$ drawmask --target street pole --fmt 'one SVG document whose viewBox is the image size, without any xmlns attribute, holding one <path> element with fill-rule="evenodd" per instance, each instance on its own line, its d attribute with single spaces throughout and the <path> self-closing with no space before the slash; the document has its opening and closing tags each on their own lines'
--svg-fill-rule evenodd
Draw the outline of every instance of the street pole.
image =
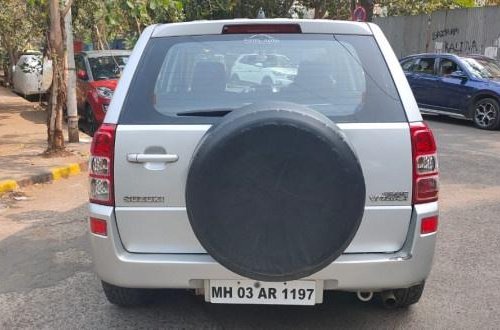
<svg viewBox="0 0 500 330">
<path fill-rule="evenodd" d="M 67 93 L 66 104 L 68 120 L 68 134 L 69 142 L 79 142 L 78 117 L 76 95 L 76 79 L 74 55 L 73 35 L 72 28 L 72 21 L 71 8 L 64 17 L 66 40 L 66 47 L 67 51 L 66 62 L 66 73 Z M 67 2 L 72 0 L 66 0 Z"/>
</svg>

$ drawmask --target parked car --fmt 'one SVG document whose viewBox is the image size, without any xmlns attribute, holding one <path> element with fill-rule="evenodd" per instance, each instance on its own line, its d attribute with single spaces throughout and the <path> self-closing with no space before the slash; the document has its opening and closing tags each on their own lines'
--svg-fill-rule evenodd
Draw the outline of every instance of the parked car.
<svg viewBox="0 0 500 330">
<path fill-rule="evenodd" d="M 92 136 L 103 120 L 106 112 L 123 69 L 127 62 L 131 52 L 124 50 L 103 50 L 101 51 L 88 51 L 79 53 L 75 57 L 75 62 L 77 78 L 77 105 L 80 117 L 86 124 L 89 132 Z"/>
<path fill-rule="evenodd" d="M 286 86 L 292 83 L 297 73 L 297 69 L 287 56 L 276 54 L 244 54 L 239 56 L 231 70 L 231 82 L 236 83 L 245 82 L 259 85 L 276 86 Z"/>
<path fill-rule="evenodd" d="M 450 54 L 420 54 L 402 58 L 401 64 L 420 108 L 422 112 L 447 115 L 460 118 L 472 120 L 478 128 L 492 130 L 500 128 L 500 63 L 490 58 L 479 55 L 467 55 L 461 56 Z"/>
<path fill-rule="evenodd" d="M 53 73 L 52 70 L 52 61 L 44 58 L 41 52 L 37 51 L 31 51 L 21 54 L 17 63 L 13 68 L 13 90 L 27 98 L 30 96 L 45 94 L 51 86 Z"/>
<path fill-rule="evenodd" d="M 379 27 L 373 24 L 326 20 L 259 19 L 190 22 L 150 26 L 143 31 L 126 66 L 103 123 L 93 137 L 89 169 L 90 183 L 89 226 L 94 265 L 108 300 L 113 304 L 128 306 L 149 302 L 162 289 L 176 288 L 193 289 L 211 303 L 312 305 L 322 302 L 324 290 L 354 291 L 363 302 L 379 293 L 386 307 L 406 307 L 419 301 L 432 265 L 438 221 L 438 172 L 435 140 L 424 122 L 398 60 Z M 230 87 L 226 64 L 238 56 L 257 52 L 284 55 L 292 53 L 298 64 L 297 75 L 289 85 L 276 91 L 257 88 L 238 89 Z M 255 42 L 261 35 L 266 42 Z"/>
</svg>

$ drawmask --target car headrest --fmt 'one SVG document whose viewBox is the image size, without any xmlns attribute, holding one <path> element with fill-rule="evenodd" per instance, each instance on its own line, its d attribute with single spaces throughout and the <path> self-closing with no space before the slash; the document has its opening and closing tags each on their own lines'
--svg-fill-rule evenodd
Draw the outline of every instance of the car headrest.
<svg viewBox="0 0 500 330">
<path fill-rule="evenodd" d="M 317 86 L 325 87 L 330 86 L 332 82 L 331 78 L 327 69 L 329 67 L 328 64 L 321 62 L 304 61 L 299 64 L 297 74 L 295 78 L 294 83 L 302 87 L 313 88 Z"/>
</svg>

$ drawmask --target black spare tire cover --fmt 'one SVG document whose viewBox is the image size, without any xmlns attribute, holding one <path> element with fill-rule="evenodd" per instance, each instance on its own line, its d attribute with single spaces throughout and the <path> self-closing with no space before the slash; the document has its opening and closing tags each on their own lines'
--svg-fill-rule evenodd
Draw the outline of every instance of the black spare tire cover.
<svg viewBox="0 0 500 330">
<path fill-rule="evenodd" d="M 202 245 L 213 258 L 228 269 L 242 276 L 261 281 L 289 281 L 305 277 L 322 269 L 340 256 L 352 240 L 360 224 L 364 212 L 365 198 L 365 182 L 359 161 L 340 129 L 326 117 L 308 108 L 294 104 L 282 103 L 266 103 L 241 108 L 224 117 L 220 123 L 211 127 L 199 144 L 191 162 L 186 185 L 186 205 L 190 223 L 195 234 Z"/>
</svg>

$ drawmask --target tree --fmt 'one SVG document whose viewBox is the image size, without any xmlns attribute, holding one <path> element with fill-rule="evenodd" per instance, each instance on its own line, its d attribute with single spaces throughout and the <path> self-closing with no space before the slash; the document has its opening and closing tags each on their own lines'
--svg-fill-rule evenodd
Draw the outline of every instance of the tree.
<svg viewBox="0 0 500 330">
<path fill-rule="evenodd" d="M 312 9 L 314 9 L 314 17 L 315 19 L 319 19 L 326 18 L 328 11 L 329 7 L 334 3 L 332 1 L 322 0 L 303 0 L 305 1 L 300 1 L 300 5 L 301 4 L 307 8 Z"/>
<path fill-rule="evenodd" d="M 238 1 L 232 0 L 220 0 L 216 1 L 212 0 L 184 0 L 182 1 L 185 18 L 189 21 L 203 19 L 226 19 L 234 17 L 233 13 Z"/>
<path fill-rule="evenodd" d="M 83 41 L 92 43 L 94 49 L 103 49 L 107 36 L 102 34 L 108 30 L 105 26 L 106 7 L 104 1 L 100 0 L 74 0 L 72 8 L 72 13 L 73 29 L 75 37 L 76 38 Z"/>
<path fill-rule="evenodd" d="M 291 8 L 294 3 L 294 0 L 266 0 L 246 1 L 235 1 L 233 12 L 235 18 L 256 18 L 261 7 L 264 10 L 266 18 L 290 17 L 291 13 Z"/>
<path fill-rule="evenodd" d="M 357 2 L 367 10 L 367 20 L 372 21 L 374 2 L 376 2 L 383 6 L 387 7 L 389 16 L 400 15 L 415 15 L 432 12 L 437 10 L 459 8 L 467 8 L 476 6 L 476 1 L 472 0 L 381 0 L 377 1 L 369 0 L 300 0 L 296 2 L 316 12 L 314 18 L 343 19 L 350 19 L 352 13 Z M 500 3 L 500 0 L 486 0 L 486 4 L 491 3 Z"/>
<path fill-rule="evenodd" d="M 475 6 L 475 2 L 467 0 L 395 0 L 381 0 L 380 2 L 381 6 L 386 6 L 388 9 L 388 16 L 404 15 L 406 16 L 411 15 L 428 14 L 434 11 L 446 9 L 460 8 L 473 7 Z"/>
<path fill-rule="evenodd" d="M 169 0 L 105 0 L 104 20 L 106 24 L 100 32 L 101 34 L 111 37 L 121 36 L 129 39 L 133 44 L 146 26 L 157 23 L 170 23 L 184 20 L 183 6 L 181 1 Z"/>
<path fill-rule="evenodd" d="M 347 20 L 351 19 L 352 12 L 354 9 L 357 2 L 359 2 L 367 11 L 369 21 L 373 15 L 373 1 L 371 0 L 355 1 L 357 0 L 336 0 L 338 1 L 330 0 L 303 0 L 298 3 L 310 9 L 314 9 L 314 18 L 319 19 L 334 19 Z"/>
<path fill-rule="evenodd" d="M 290 17 L 292 5 L 294 4 L 294 0 L 257 0 L 253 1 L 235 0 L 182 0 L 186 20 L 209 19 L 251 18 L 256 18 L 260 8 L 262 8 L 267 18 Z"/>
<path fill-rule="evenodd" d="M 54 153 L 64 149 L 63 120 L 63 108 L 66 98 L 66 86 L 64 73 L 65 71 L 65 63 L 64 58 L 65 54 L 63 29 L 64 23 L 64 17 L 68 12 L 72 4 L 72 0 L 68 0 L 62 9 L 59 0 L 48 0 L 49 23 L 50 21 L 48 36 L 48 54 L 52 61 L 53 69 L 53 79 L 51 88 L 47 122 L 48 122 L 48 143 L 47 154 Z"/>
</svg>

